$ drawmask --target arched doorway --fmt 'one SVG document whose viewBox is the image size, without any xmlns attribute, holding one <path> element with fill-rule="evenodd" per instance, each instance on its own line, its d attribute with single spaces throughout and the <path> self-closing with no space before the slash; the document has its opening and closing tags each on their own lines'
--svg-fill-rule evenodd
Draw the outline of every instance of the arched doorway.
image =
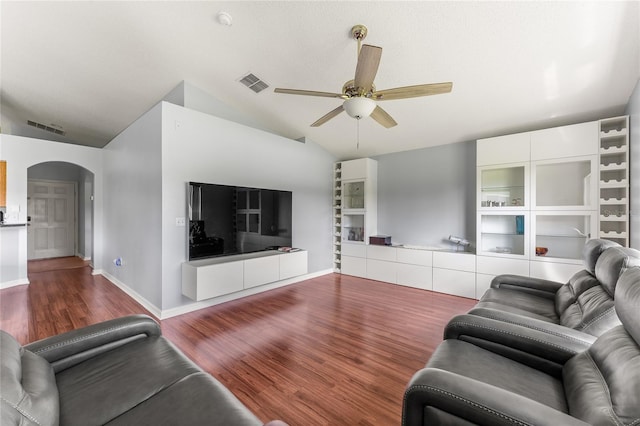
<svg viewBox="0 0 640 426">
<path fill-rule="evenodd" d="M 28 260 L 66 256 L 77 256 L 87 260 L 93 260 L 93 208 L 94 174 L 85 168 L 73 163 L 54 161 L 32 165 L 27 171 L 28 188 L 27 201 L 27 244 Z"/>
</svg>

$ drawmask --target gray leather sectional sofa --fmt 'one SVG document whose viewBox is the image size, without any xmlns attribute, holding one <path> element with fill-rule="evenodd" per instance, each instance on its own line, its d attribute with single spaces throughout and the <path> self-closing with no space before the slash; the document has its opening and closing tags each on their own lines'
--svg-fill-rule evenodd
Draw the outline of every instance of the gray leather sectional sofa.
<svg viewBox="0 0 640 426">
<path fill-rule="evenodd" d="M 434 353 L 425 368 L 416 373 L 406 388 L 403 409 L 403 425 L 585 425 L 607 425 L 640 424 L 640 265 L 640 252 L 601 240 L 590 240 L 584 250 L 585 270 L 578 273 L 566 284 L 515 276 L 499 276 L 492 282 L 492 287 L 470 313 L 452 318 L 445 330 L 444 341 Z"/>
<path fill-rule="evenodd" d="M 198 367 L 162 336 L 159 325 L 150 317 L 137 315 L 104 322 L 34 342 L 23 347 L 8 333 L 0 330 L 0 422 L 2 426 L 17 425 L 77 425 L 81 426 L 102 425 L 175 425 L 250 426 L 263 424 L 223 385 Z"/>
</svg>

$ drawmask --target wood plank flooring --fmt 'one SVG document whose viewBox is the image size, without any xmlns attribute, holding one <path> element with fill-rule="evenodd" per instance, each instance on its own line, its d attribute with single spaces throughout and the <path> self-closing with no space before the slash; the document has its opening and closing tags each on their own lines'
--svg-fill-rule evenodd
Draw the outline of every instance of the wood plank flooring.
<svg viewBox="0 0 640 426">
<path fill-rule="evenodd" d="M 292 426 L 325 425 L 400 425 L 403 391 L 413 372 L 423 367 L 434 349 L 441 342 L 443 327 L 453 315 L 465 312 L 475 304 L 473 300 L 337 274 L 330 274 L 285 287 L 161 321 L 164 335 L 193 360 L 225 385 L 262 420 L 282 419 Z M 92 276 L 90 267 L 81 265 L 42 272 L 30 272 L 44 269 L 29 263 L 30 284 L 0 291 L 0 327 L 25 343 L 85 325 L 128 314 L 148 312 L 102 276 Z"/>
</svg>

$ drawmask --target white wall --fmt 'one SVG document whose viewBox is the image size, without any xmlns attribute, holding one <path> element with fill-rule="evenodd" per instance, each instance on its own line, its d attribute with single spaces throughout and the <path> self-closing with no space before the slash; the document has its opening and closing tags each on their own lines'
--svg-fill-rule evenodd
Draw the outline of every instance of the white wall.
<svg viewBox="0 0 640 426">
<path fill-rule="evenodd" d="M 185 227 L 176 227 L 175 218 L 186 216 L 186 189 L 188 181 L 193 181 L 293 191 L 293 245 L 308 250 L 310 273 L 331 269 L 332 178 L 334 157 L 313 142 L 301 143 L 216 117 L 164 102 L 163 106 L 162 159 L 162 212 L 162 274 L 163 286 L 162 309 L 168 309 L 193 302 L 181 295 L 181 263 L 187 259 L 187 232 Z"/>
<path fill-rule="evenodd" d="M 631 95 L 625 114 L 629 115 L 630 127 L 630 190 L 631 191 L 630 198 L 631 203 L 630 208 L 631 217 L 630 224 L 630 246 L 636 249 L 640 249 L 640 79 L 638 81 L 635 88 Z"/>
<path fill-rule="evenodd" d="M 93 242 L 95 254 L 99 254 L 102 250 L 103 234 L 102 222 L 103 218 L 102 209 L 103 196 L 102 191 L 103 182 L 102 167 L 102 150 L 95 148 L 10 135 L 0 134 L 0 158 L 7 161 L 7 211 L 18 211 L 15 221 L 24 223 L 27 219 L 27 186 L 28 168 L 39 163 L 54 161 L 73 163 L 83 167 L 94 174 L 94 208 L 95 214 L 94 219 Z M 10 277 L 2 276 L 2 281 L 26 280 L 27 267 L 26 244 L 26 231 L 19 237 L 19 249 L 21 253 L 18 258 L 16 268 L 20 277 Z M 102 267 L 100 256 L 95 256 L 94 261 L 94 268 L 98 269 Z"/>
</svg>

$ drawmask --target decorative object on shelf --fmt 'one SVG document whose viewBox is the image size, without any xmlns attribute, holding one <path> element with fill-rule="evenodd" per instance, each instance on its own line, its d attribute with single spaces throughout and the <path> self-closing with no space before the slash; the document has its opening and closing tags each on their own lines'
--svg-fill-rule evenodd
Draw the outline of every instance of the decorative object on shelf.
<svg viewBox="0 0 640 426">
<path fill-rule="evenodd" d="M 545 256 L 548 252 L 548 248 L 546 247 L 537 247 L 535 248 L 536 256 Z"/>
<path fill-rule="evenodd" d="M 374 236 L 370 236 L 369 239 L 369 244 L 374 245 L 384 245 L 388 246 L 392 245 L 391 240 L 391 236 L 383 235 L 376 235 Z"/>
<path fill-rule="evenodd" d="M 515 217 L 516 225 L 516 234 L 519 235 L 524 235 L 524 223 L 525 223 L 523 215 L 519 215 Z"/>
<path fill-rule="evenodd" d="M 464 252 L 465 247 L 470 245 L 470 242 L 466 239 L 457 236 L 449 235 L 448 240 L 456 244 L 456 251 L 458 251 L 462 247 Z"/>
</svg>

